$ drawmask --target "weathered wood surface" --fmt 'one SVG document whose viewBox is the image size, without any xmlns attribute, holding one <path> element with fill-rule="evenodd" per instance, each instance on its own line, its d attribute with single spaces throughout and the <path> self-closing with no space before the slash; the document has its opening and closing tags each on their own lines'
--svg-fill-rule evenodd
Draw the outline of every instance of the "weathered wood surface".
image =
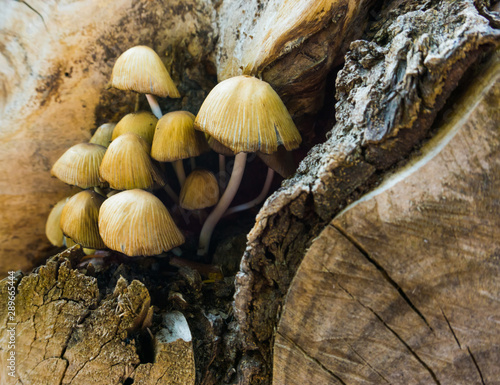
<svg viewBox="0 0 500 385">
<path fill-rule="evenodd" d="M 154 336 L 147 328 L 151 326 L 153 311 L 150 294 L 144 284 L 135 279 L 129 283 L 119 275 L 113 278 L 116 284 L 112 292 L 100 292 L 96 278 L 75 269 L 75 264 L 84 255 L 77 246 L 53 258 L 35 272 L 19 279 L 16 283 L 15 313 L 13 322 L 9 320 L 6 300 L 0 304 L 0 384 L 86 384 L 118 384 L 127 381 L 145 385 L 153 384 L 176 385 L 195 384 L 195 366 L 191 336 L 182 338 L 178 336 L 171 338 L 171 326 L 163 323 L 156 324 Z M 11 350 L 15 352 L 15 377 L 8 376 L 7 360 Z M 6 279 L 0 282 L 0 294 L 5 299 L 9 284 Z M 8 349 L 8 342 L 11 335 L 9 327 L 14 327 L 14 349 Z M 140 341 L 146 338 L 155 339 L 148 345 Z M 144 352 L 147 347 L 152 352 Z"/>
<path fill-rule="evenodd" d="M 500 52 L 475 80 L 463 98 L 448 111 L 448 119 L 409 165 L 389 177 L 376 189 L 338 214 L 313 242 L 298 270 L 288 293 L 274 343 L 274 383 L 279 384 L 468 384 L 500 384 L 500 378 L 500 137 Z"/>
<path fill-rule="evenodd" d="M 249 240 L 237 278 L 237 291 L 235 297 L 235 312 L 243 332 L 245 347 L 253 358 L 261 356 L 261 372 L 270 377 L 272 369 L 266 365 L 272 354 L 275 325 L 292 278 L 311 242 L 343 207 L 356 200 L 371 187 L 376 185 L 389 167 L 404 159 L 428 135 L 435 117 L 459 82 L 466 83 L 471 79 L 461 77 L 477 58 L 498 44 L 499 32 L 490 26 L 490 21 L 479 14 L 472 1 L 430 1 L 388 2 L 384 4 L 376 22 L 367 28 L 365 39 L 351 43 L 344 67 L 337 75 L 336 88 L 336 123 L 328 135 L 326 142 L 313 148 L 302 162 L 295 176 L 285 181 L 283 187 L 269 198 L 259 213 L 256 224 L 248 236 Z"/>
</svg>

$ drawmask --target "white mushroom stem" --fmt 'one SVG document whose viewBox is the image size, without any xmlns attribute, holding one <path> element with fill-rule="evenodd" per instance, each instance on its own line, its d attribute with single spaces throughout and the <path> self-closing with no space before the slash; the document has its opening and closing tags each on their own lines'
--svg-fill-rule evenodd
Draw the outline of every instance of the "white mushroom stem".
<svg viewBox="0 0 500 385">
<path fill-rule="evenodd" d="M 200 235 L 198 250 L 197 254 L 204 257 L 208 252 L 212 233 L 217 223 L 228 208 L 237 192 L 245 169 L 247 154 L 243 152 L 241 152 L 236 155 L 231 176 L 226 189 L 219 201 L 217 205 L 207 218 L 202 228 Z"/>
<path fill-rule="evenodd" d="M 154 115 L 159 119 L 163 116 L 162 112 L 156 99 L 152 94 L 146 94 L 146 97 L 150 106 L 151 109 Z"/>
<path fill-rule="evenodd" d="M 181 160 L 177 160 L 172 162 L 173 167 L 176 174 L 178 178 L 180 185 L 181 189 L 186 179 L 186 177 L 182 159 Z"/>
<path fill-rule="evenodd" d="M 266 197 L 269 191 L 274 175 L 274 170 L 268 167 L 268 171 L 264 185 L 259 195 L 254 199 L 248 202 L 230 208 L 224 213 L 224 217 L 235 213 L 241 211 L 249 209 L 257 205 L 263 201 Z"/>
</svg>

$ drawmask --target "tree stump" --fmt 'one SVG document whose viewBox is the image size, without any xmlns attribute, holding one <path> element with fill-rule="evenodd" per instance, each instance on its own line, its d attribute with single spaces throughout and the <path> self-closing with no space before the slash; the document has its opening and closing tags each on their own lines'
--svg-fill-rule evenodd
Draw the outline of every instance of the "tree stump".
<svg viewBox="0 0 500 385">
<path fill-rule="evenodd" d="M 188 96 L 170 104 L 161 100 L 163 110 L 187 109 L 195 113 L 207 91 L 219 80 L 242 72 L 260 76 L 276 88 L 294 114 L 308 152 L 296 172 L 267 200 L 255 220 L 237 276 L 218 277 L 203 277 L 194 264 L 166 258 L 125 259 L 113 252 L 108 260 L 79 263 L 83 255 L 77 247 L 57 256 L 27 275 L 18 274 L 0 284 L 1 298 L 9 298 L 16 289 L 16 318 L 10 319 L 8 300 L 0 304 L 0 365 L 7 368 L 14 321 L 17 355 L 15 380 L 2 370 L 0 382 L 31 384 L 178 384 L 363 383 L 498 383 L 498 270 L 498 151 L 498 57 L 491 54 L 500 43 L 499 16 L 490 0 L 435 0 L 215 1 L 208 0 L 148 2 L 121 0 L 108 9 L 109 23 L 90 23 L 73 10 L 85 3 L 89 16 L 101 2 L 13 2 L 10 7 L 35 20 L 39 32 L 53 19 L 72 27 L 58 38 L 65 44 L 55 45 L 40 32 L 41 39 L 56 55 L 32 67 L 38 44 L 8 45 L 28 55 L 20 73 L 28 77 L 1 75 L 8 85 L 0 95 L 5 113 L 22 107 L 23 114 L 6 113 L 9 125 L 1 131 L 0 160 L 16 171 L 0 183 L 0 250 L 6 257 L 0 264 L 0 271 L 25 268 L 47 250 L 42 228 L 50 206 L 70 190 L 49 179 L 50 164 L 70 145 L 89 138 L 93 127 L 132 110 L 136 99 L 104 88 L 115 58 L 128 47 L 141 43 L 159 49 L 182 93 Z M 11 96 L 15 87 L 37 90 L 32 100 L 24 94 Z M 11 41 L 22 41 L 13 19 L 8 23 Z M 220 262 L 233 251 L 220 247 Z M 19 235 L 18 228 L 25 228 L 29 244 Z M 27 152 L 29 161 L 21 161 L 16 152 Z M 56 148 L 48 146 L 59 135 Z M 72 130 L 60 133 L 60 124 Z M 61 116 L 61 104 L 69 108 Z"/>
<path fill-rule="evenodd" d="M 500 56 L 496 55 L 462 100 L 456 103 L 434 138 L 421 149 L 418 157 L 386 179 L 379 187 L 338 214 L 312 243 L 289 289 L 274 343 L 274 384 L 383 384 L 500 384 L 500 287 L 499 283 L 500 269 L 500 139 L 498 103 L 500 99 Z"/>
</svg>

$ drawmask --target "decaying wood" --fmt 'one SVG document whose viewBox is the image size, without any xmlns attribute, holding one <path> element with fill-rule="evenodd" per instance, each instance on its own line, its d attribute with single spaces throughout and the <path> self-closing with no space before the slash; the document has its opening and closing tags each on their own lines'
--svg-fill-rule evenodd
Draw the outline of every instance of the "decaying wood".
<svg viewBox="0 0 500 385">
<path fill-rule="evenodd" d="M 217 44 L 217 72 L 219 81 L 242 74 L 260 77 L 272 85 L 284 101 L 292 115 L 298 116 L 308 113 L 316 113 L 321 106 L 324 94 L 325 78 L 333 66 L 340 64 L 350 41 L 359 36 L 363 30 L 362 26 L 366 21 L 367 12 L 374 0 L 318 0 L 291 1 L 287 0 L 253 1 L 237 0 L 239 1 L 224 1 L 219 9 L 220 38 Z"/>
<path fill-rule="evenodd" d="M 491 27 L 487 19 L 480 16 L 472 1 L 413 1 L 409 2 L 388 2 L 379 20 L 366 31 L 366 39 L 353 42 L 346 57 L 346 64 L 337 77 L 336 123 L 326 142 L 313 148 L 300 166 L 295 176 L 285 182 L 283 187 L 270 197 L 258 215 L 256 224 L 249 236 L 249 241 L 237 279 L 236 312 L 244 337 L 246 348 L 255 357 L 261 355 L 262 372 L 271 373 L 266 364 L 270 359 L 275 323 L 291 280 L 307 248 L 324 227 L 346 204 L 355 200 L 370 186 L 374 185 L 387 168 L 406 157 L 411 150 L 427 136 L 436 115 L 465 72 L 484 51 L 491 50 L 498 42 L 499 32 Z"/>
<path fill-rule="evenodd" d="M 438 128 L 437 135 L 421 149 L 421 153 L 405 167 L 389 177 L 376 189 L 338 214 L 312 243 L 289 289 L 274 343 L 274 384 L 383 384 L 496 384 L 500 378 L 500 308 L 498 304 L 500 296 L 498 253 L 500 236 L 500 158 L 499 102 L 500 98 L 500 55 L 496 54 L 475 80 L 466 94 L 448 112 L 448 121 Z"/>
<path fill-rule="evenodd" d="M 15 327 L 16 378 L 7 377 L 7 370 L 0 371 L 1 384 L 100 384 L 105 385 L 123 383 L 128 380 L 138 384 L 195 384 L 195 367 L 191 335 L 179 335 L 171 322 L 164 321 L 154 336 L 147 328 L 151 326 L 153 310 L 149 293 L 144 285 L 136 279 L 129 283 L 122 277 L 117 280 L 114 291 L 106 295 L 99 291 L 97 279 L 74 269 L 73 264 L 83 256 L 81 249 L 77 246 L 53 258 L 35 272 L 20 279 L 17 283 L 15 322 L 8 322 L 5 300 L 0 305 L 0 363 L 4 369 L 7 365 L 9 325 Z M 144 359 L 145 352 L 139 353 L 141 335 L 155 339 L 151 344 L 151 363 Z M 1 298 L 6 298 L 7 280 L 0 282 Z M 172 319 L 168 313 L 163 315 L 164 319 Z M 185 318 L 183 327 L 188 328 Z"/>
</svg>

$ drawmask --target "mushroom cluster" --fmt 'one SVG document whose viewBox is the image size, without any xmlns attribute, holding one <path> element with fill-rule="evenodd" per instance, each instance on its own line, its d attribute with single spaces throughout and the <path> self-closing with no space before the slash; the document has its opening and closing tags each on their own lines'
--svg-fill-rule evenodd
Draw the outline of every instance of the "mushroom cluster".
<svg viewBox="0 0 500 385">
<path fill-rule="evenodd" d="M 196 116 L 188 111 L 175 111 L 163 115 L 155 96 L 179 98 L 181 96 L 159 56 L 150 47 L 136 46 L 123 53 L 117 60 L 112 71 L 111 87 L 145 94 L 152 112 L 138 111 L 126 115 L 117 123 L 105 123 L 98 128 L 88 143 L 77 144 L 66 151 L 54 164 L 51 174 L 65 183 L 79 187 L 82 191 L 57 203 L 47 219 L 46 233 L 51 243 L 57 246 L 68 245 L 72 241 L 90 249 L 109 249 L 131 256 L 146 256 L 157 255 L 182 245 L 186 241 L 166 206 L 183 213 L 187 210 L 198 216 L 203 225 L 200 232 L 198 255 L 204 256 L 208 253 L 211 235 L 221 217 L 258 205 L 267 196 L 275 171 L 287 178 L 294 168 L 288 157 L 291 151 L 299 146 L 301 137 L 283 102 L 269 84 L 252 76 L 242 75 L 222 81 L 209 93 Z M 247 153 L 256 153 L 269 168 L 265 182 L 260 194 L 250 202 L 230 207 L 240 185 L 247 160 Z M 196 167 L 195 158 L 211 149 L 219 154 L 220 175 L 225 175 L 225 156 L 234 156 L 234 165 L 227 186 L 210 171 Z M 170 162 L 177 176 L 180 188 L 179 195 L 166 182 L 164 162 Z M 186 176 L 183 162 L 190 158 L 190 173 Z M 171 200 L 155 192 L 160 188 L 164 188 Z M 205 210 L 213 206 L 213 210 L 207 215 Z"/>
</svg>

